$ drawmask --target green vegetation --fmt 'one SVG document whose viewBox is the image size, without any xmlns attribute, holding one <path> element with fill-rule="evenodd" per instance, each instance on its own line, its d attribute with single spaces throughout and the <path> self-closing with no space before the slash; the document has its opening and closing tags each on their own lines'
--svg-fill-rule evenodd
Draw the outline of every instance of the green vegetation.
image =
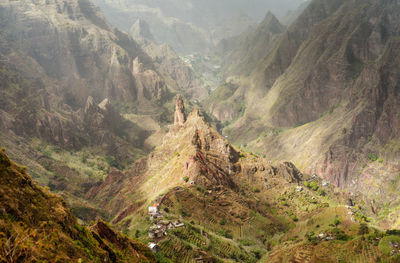
<svg viewBox="0 0 400 263">
<path fill-rule="evenodd" d="M 400 245 L 400 236 L 393 235 L 389 235 L 382 238 L 379 243 L 379 248 L 382 253 L 386 255 L 391 255 L 391 251 L 393 250 L 394 246 L 394 244 L 398 244 L 399 247 Z"/>
<path fill-rule="evenodd" d="M 317 191 L 319 188 L 318 184 L 314 181 L 309 182 L 305 181 L 304 183 L 303 181 L 304 186 L 314 191 Z M 322 191 L 321 194 L 322 196 Z"/>
<path fill-rule="evenodd" d="M 220 225 L 225 225 L 226 223 L 226 219 L 224 218 L 223 217 L 220 221 Z"/>
<path fill-rule="evenodd" d="M 378 158 L 376 154 L 374 153 L 369 153 L 367 156 L 369 160 L 373 162 L 377 161 Z"/>
<path fill-rule="evenodd" d="M 369 229 L 367 225 L 368 224 L 362 223 L 361 222 L 358 233 L 360 235 L 364 235 L 369 234 Z"/>
</svg>

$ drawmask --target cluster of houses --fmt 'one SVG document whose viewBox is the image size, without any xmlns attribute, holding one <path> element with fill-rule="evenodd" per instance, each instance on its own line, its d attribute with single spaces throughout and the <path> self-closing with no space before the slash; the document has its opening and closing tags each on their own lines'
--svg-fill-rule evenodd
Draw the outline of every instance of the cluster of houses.
<svg viewBox="0 0 400 263">
<path fill-rule="evenodd" d="M 170 229 L 179 228 L 186 226 L 182 223 L 178 221 L 174 221 L 162 220 L 150 227 L 148 234 L 149 238 L 154 239 L 162 238 L 163 237 L 167 235 L 166 231 Z"/>
<path fill-rule="evenodd" d="M 148 246 L 152 252 L 156 252 L 160 249 L 157 243 L 157 241 L 168 235 L 167 234 L 167 230 L 172 229 L 181 228 L 185 226 L 185 224 L 178 221 L 162 220 L 164 217 L 161 211 L 160 212 L 160 207 L 158 203 L 156 203 L 148 208 L 148 213 L 151 220 L 155 223 L 149 228 L 148 237 L 154 241 L 148 243 Z M 198 255 L 193 259 L 197 263 L 210 263 L 214 262 L 212 257 L 210 257 L 207 253 L 202 251 L 198 251 Z"/>
<path fill-rule="evenodd" d="M 176 228 L 180 228 L 185 226 L 184 223 L 177 221 L 161 220 L 164 216 L 160 210 L 158 202 L 148 208 L 148 213 L 150 217 L 150 220 L 154 221 L 154 225 L 150 227 L 148 233 L 149 238 L 154 239 L 159 239 L 167 235 L 167 230 Z M 147 246 L 154 252 L 158 251 L 158 247 L 156 243 L 152 242 Z"/>
</svg>

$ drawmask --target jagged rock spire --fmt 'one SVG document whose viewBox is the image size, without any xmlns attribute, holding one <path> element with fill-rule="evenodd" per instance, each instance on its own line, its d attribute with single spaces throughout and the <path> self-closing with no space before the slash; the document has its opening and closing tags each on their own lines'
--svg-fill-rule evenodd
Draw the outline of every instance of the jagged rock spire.
<svg viewBox="0 0 400 263">
<path fill-rule="evenodd" d="M 179 94 L 177 97 L 175 114 L 174 117 L 174 124 L 177 125 L 182 125 L 184 124 L 186 120 L 184 104 L 183 100 L 181 95 Z"/>
</svg>

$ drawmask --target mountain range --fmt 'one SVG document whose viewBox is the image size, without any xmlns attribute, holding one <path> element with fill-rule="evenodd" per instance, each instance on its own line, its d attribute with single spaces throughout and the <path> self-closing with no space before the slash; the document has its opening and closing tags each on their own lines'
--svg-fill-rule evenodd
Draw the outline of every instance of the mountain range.
<svg viewBox="0 0 400 263">
<path fill-rule="evenodd" d="M 399 209 L 400 156 L 399 65 L 400 59 L 400 3 L 396 0 L 345 0 L 277 1 L 169 1 L 59 0 L 7 1 L 0 2 L 0 144 L 7 148 L 0 151 L 0 262 L 398 262 L 400 257 Z"/>
<path fill-rule="evenodd" d="M 245 64 L 246 71 L 241 70 L 241 64 L 228 63 L 224 68 L 227 82 L 215 91 L 204 104 L 212 114 L 227 125 L 223 132 L 236 144 L 265 155 L 272 160 L 291 160 L 303 171 L 320 176 L 349 192 L 368 192 L 367 197 L 371 203 L 379 202 L 381 206 L 388 203 L 396 207 L 396 186 L 399 172 L 398 159 L 398 111 L 397 102 L 398 72 L 397 68 L 398 54 L 398 4 L 394 1 L 313 1 L 293 24 L 280 33 L 276 19 L 265 21 L 257 28 L 265 33 L 256 35 L 273 36 L 266 39 L 251 38 L 251 32 L 241 36 L 225 52 L 229 57 L 240 56 Z M 240 47 L 242 42 L 253 48 L 247 55 L 244 48 L 235 49 L 235 45 Z M 263 43 L 265 48 L 261 50 L 255 49 Z"/>
</svg>

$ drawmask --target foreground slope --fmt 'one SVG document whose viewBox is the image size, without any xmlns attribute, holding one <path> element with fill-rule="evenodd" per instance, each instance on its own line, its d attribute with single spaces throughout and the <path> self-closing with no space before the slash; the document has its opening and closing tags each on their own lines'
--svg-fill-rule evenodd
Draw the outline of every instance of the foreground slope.
<svg viewBox="0 0 400 263">
<path fill-rule="evenodd" d="M 0 157 L 0 262 L 35 262 L 39 261 L 54 262 L 135 262 L 154 262 L 150 251 L 144 244 L 129 239 L 116 232 L 101 220 L 91 227 L 80 226 L 75 218 L 65 204 L 62 198 L 37 185 L 26 173 L 26 167 L 21 167 L 10 160 L 1 149 Z"/>
</svg>

